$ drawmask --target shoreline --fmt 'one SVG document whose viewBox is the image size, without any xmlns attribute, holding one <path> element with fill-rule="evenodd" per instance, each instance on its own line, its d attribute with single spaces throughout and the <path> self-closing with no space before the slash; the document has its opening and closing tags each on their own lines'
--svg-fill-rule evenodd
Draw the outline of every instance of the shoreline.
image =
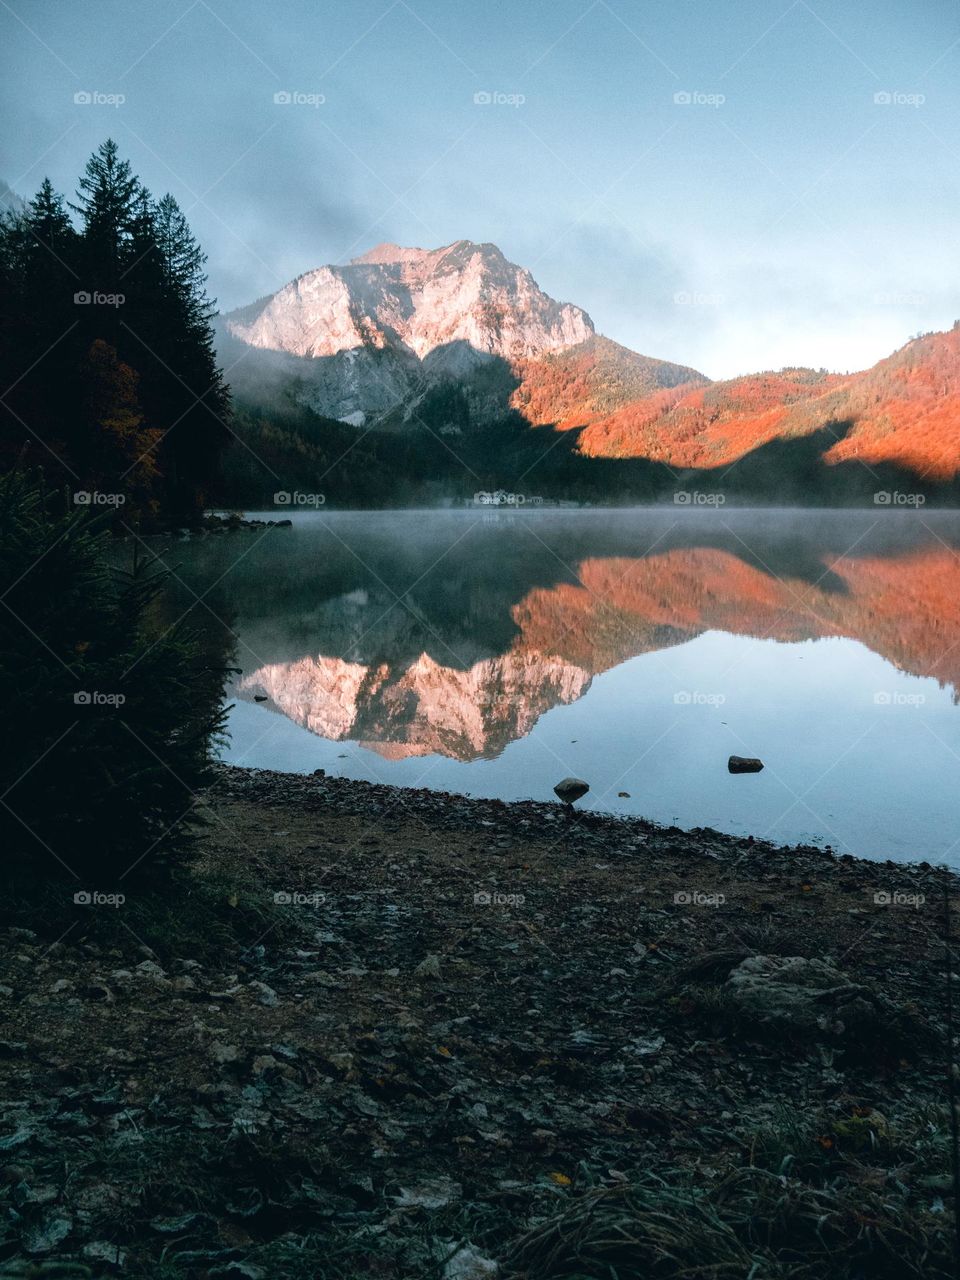
<svg viewBox="0 0 960 1280">
<path fill-rule="evenodd" d="M 487 514 L 501 512 L 516 516 L 526 512 L 566 516 L 582 514 L 645 512 L 669 512 L 676 516 L 697 513 L 701 516 L 731 512 L 769 515 L 779 513 L 790 515 L 861 512 L 879 517 L 895 514 L 916 518 L 917 508 L 899 504 L 866 502 L 843 504 L 804 504 L 786 505 L 772 501 L 768 503 L 747 502 L 742 504 L 732 501 L 717 505 L 677 503 L 665 500 L 656 502 L 601 503 L 564 506 L 558 504 L 504 505 L 474 504 L 468 500 L 442 505 L 339 506 L 335 505 L 280 507 L 269 504 L 241 503 L 232 508 L 227 504 L 206 510 L 205 515 L 221 516 L 225 512 L 280 513 L 287 509 L 292 514 L 309 515 L 332 514 L 341 515 L 402 514 Z M 960 503 L 941 504 L 934 500 L 922 508 L 924 512 L 932 511 L 937 514 L 960 515 Z"/>
<path fill-rule="evenodd" d="M 829 845 L 787 844 L 723 832 L 708 826 L 684 828 L 614 811 L 567 808 L 559 801 L 507 800 L 339 777 L 318 770 L 308 774 L 265 769 L 217 761 L 214 788 L 218 793 L 269 805 L 315 806 L 321 802 L 345 813 L 368 807 L 371 815 L 415 801 L 421 813 L 454 830 L 470 831 L 480 824 L 494 826 L 501 835 L 512 829 L 529 838 L 542 823 L 559 839 L 582 834 L 590 844 L 605 838 L 607 851 L 635 856 L 641 846 L 649 853 L 672 852 L 685 842 L 693 849 L 707 847 L 722 860 L 729 859 L 738 866 L 778 865 L 784 869 L 822 871 L 827 866 L 851 865 L 885 872 L 888 878 L 901 876 L 912 884 L 960 888 L 960 870 L 924 859 L 902 862 L 888 858 L 873 858 L 837 852 Z"/>
</svg>

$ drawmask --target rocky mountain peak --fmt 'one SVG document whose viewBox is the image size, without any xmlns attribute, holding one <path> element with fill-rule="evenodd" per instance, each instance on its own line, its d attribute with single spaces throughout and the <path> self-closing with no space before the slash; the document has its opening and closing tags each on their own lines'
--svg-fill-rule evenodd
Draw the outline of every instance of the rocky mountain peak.
<svg viewBox="0 0 960 1280">
<path fill-rule="evenodd" d="M 253 316 L 248 308 L 224 319 L 233 336 L 254 347 L 308 357 L 330 356 L 361 349 L 390 349 L 422 359 L 440 348 L 457 344 L 457 361 L 461 366 L 465 357 L 528 358 L 581 343 L 595 331 L 589 316 L 578 307 L 553 300 L 541 290 L 528 271 L 508 261 L 495 245 L 461 240 L 434 250 L 383 243 L 343 266 L 323 266 L 296 279 L 268 298 Z"/>
</svg>

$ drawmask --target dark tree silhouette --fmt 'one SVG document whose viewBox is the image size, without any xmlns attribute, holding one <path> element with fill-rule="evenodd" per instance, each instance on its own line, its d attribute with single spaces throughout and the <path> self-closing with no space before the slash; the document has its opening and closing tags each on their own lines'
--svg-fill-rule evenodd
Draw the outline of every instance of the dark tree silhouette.
<svg viewBox="0 0 960 1280">
<path fill-rule="evenodd" d="M 205 257 L 172 195 L 155 201 L 120 154 L 115 141 L 107 139 L 90 158 L 78 186 L 76 203 L 68 207 L 46 179 L 25 212 L 0 219 L 0 370 L 5 390 L 0 428 L 0 460 L 9 467 L 26 451 L 58 481 L 76 490 L 103 487 L 125 494 L 129 515 L 189 522 L 198 516 L 210 490 L 229 434 L 230 397 L 215 356 L 211 322 L 215 303 L 206 295 Z"/>
</svg>

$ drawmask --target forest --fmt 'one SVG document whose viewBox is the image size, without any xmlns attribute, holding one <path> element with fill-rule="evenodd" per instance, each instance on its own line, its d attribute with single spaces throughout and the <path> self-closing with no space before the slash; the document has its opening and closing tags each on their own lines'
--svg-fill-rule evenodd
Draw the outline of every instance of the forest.
<svg viewBox="0 0 960 1280">
<path fill-rule="evenodd" d="M 49 487 L 70 493 L 73 503 L 123 507 L 125 518 L 147 528 L 161 520 L 192 523 L 203 509 L 229 437 L 230 397 L 215 356 L 211 320 L 216 303 L 206 295 L 205 259 L 174 196 L 153 197 L 108 138 L 88 160 L 71 203 L 46 180 L 23 210 L 0 219 L 0 380 L 6 389 L 0 404 L 0 466 L 7 471 L 18 465 L 42 470 Z"/>
</svg>

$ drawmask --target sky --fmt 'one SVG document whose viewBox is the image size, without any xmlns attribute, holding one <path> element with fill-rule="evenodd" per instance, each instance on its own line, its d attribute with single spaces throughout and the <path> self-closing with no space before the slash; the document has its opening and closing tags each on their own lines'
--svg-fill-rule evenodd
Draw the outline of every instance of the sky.
<svg viewBox="0 0 960 1280">
<path fill-rule="evenodd" d="M 29 198 L 45 175 L 71 197 L 86 157 L 110 135 L 152 192 L 175 194 L 209 257 L 210 288 L 224 310 L 250 302 L 319 264 L 346 261 L 383 240 L 432 248 L 460 239 L 494 242 L 554 297 L 585 307 L 600 332 L 642 353 L 691 365 L 714 378 L 797 364 L 843 371 L 872 365 L 918 332 L 949 327 L 960 315 L 960 3 L 950 0 L 558 0 L 83 0 L 0 0 L 0 178 Z"/>
</svg>

